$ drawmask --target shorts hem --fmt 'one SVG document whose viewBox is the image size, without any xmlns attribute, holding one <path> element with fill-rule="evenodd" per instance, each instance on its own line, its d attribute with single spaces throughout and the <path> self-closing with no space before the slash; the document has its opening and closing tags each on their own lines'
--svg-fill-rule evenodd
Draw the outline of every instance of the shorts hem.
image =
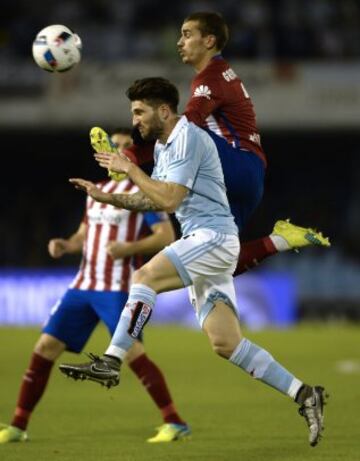
<svg viewBox="0 0 360 461">
<path fill-rule="evenodd" d="M 181 260 L 172 247 L 168 247 L 163 250 L 163 252 L 173 264 L 175 267 L 185 287 L 192 285 L 193 283 Z"/>
<path fill-rule="evenodd" d="M 225 294 L 219 291 L 210 294 L 207 299 L 205 303 L 196 314 L 201 328 L 202 328 L 205 321 L 207 317 L 210 313 L 214 307 L 217 301 L 222 301 L 232 309 L 238 318 L 236 307 L 229 297 Z"/>
<path fill-rule="evenodd" d="M 69 352 L 76 353 L 81 353 L 88 338 L 86 338 L 86 340 L 82 345 L 78 345 L 70 344 L 67 340 L 66 338 L 62 337 L 55 332 L 50 330 L 47 330 L 46 328 L 42 330 L 42 333 L 47 334 L 52 336 L 59 341 L 63 342 L 66 345 L 65 350 Z"/>
</svg>

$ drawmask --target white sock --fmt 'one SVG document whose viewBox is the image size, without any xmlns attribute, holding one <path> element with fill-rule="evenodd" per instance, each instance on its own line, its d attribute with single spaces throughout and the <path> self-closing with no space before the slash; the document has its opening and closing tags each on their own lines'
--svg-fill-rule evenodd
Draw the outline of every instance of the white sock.
<svg viewBox="0 0 360 461">
<path fill-rule="evenodd" d="M 286 251 L 290 249 L 290 247 L 288 243 L 285 238 L 282 237 L 282 236 L 271 234 L 269 237 L 277 250 L 277 251 L 281 252 L 282 251 Z"/>
<path fill-rule="evenodd" d="M 293 399 L 295 399 L 297 393 L 303 383 L 293 375 L 278 362 L 265 350 L 245 338 L 243 338 L 238 345 L 229 359 L 230 362 L 241 368 L 255 378 L 269 385 L 283 393 L 288 395 Z"/>
</svg>

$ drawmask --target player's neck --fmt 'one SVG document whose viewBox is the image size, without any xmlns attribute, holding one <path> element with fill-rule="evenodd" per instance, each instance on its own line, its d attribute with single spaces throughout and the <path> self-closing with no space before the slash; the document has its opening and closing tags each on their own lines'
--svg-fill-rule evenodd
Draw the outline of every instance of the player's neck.
<svg viewBox="0 0 360 461">
<path fill-rule="evenodd" d="M 162 133 L 158 138 L 161 144 L 166 144 L 169 137 L 174 128 L 178 122 L 180 118 L 180 116 L 176 114 L 174 114 L 167 122 L 164 126 L 163 132 Z"/>
<path fill-rule="evenodd" d="M 204 55 L 199 61 L 193 64 L 193 67 L 197 73 L 199 73 L 203 71 L 209 64 L 214 56 L 219 55 L 219 51 L 210 51 Z"/>
</svg>

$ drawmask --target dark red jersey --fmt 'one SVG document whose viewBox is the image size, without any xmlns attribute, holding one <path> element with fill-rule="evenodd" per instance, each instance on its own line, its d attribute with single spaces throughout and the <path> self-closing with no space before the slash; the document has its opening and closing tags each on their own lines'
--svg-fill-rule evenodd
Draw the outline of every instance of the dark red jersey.
<svg viewBox="0 0 360 461">
<path fill-rule="evenodd" d="M 198 125 L 209 129 L 227 140 L 233 146 L 251 151 L 257 154 L 265 161 L 265 156 L 261 146 L 260 137 L 256 123 L 256 118 L 252 102 L 242 82 L 222 56 L 218 55 L 213 58 L 204 70 L 197 74 L 191 83 L 191 97 L 184 112 L 188 119 Z"/>
<path fill-rule="evenodd" d="M 254 152 L 266 163 L 265 156 L 261 146 L 260 139 L 256 124 L 256 118 L 252 102 L 242 82 L 221 55 L 214 57 L 203 71 L 196 75 L 192 82 L 191 87 L 192 96 L 188 102 L 184 113 L 188 119 L 197 125 L 209 129 L 227 140 L 231 145 Z M 138 164 L 144 164 L 152 161 L 153 143 L 146 143 L 140 146 L 132 146 L 124 152 L 133 160 L 135 156 Z"/>
<path fill-rule="evenodd" d="M 155 142 L 145 142 L 138 145 L 134 144 L 129 147 L 124 149 L 124 154 L 133 162 L 138 165 L 142 165 L 150 163 L 153 163 L 153 155 Z"/>
</svg>

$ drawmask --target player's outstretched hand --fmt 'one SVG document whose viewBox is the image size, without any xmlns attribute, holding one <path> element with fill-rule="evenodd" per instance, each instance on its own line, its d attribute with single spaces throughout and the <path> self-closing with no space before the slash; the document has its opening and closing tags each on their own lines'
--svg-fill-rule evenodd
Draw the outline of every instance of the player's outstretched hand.
<svg viewBox="0 0 360 461">
<path fill-rule="evenodd" d="M 71 178 L 70 177 L 69 182 L 73 184 L 76 188 L 84 191 L 95 200 L 100 202 L 107 203 L 108 203 L 108 199 L 111 194 L 106 193 L 100 190 L 95 184 L 90 181 L 79 178 Z"/>
<path fill-rule="evenodd" d="M 126 155 L 120 153 L 114 154 L 116 153 L 102 152 L 95 152 L 94 157 L 101 167 L 107 168 L 109 170 L 119 173 L 128 173 L 129 167 L 132 163 Z"/>
</svg>

